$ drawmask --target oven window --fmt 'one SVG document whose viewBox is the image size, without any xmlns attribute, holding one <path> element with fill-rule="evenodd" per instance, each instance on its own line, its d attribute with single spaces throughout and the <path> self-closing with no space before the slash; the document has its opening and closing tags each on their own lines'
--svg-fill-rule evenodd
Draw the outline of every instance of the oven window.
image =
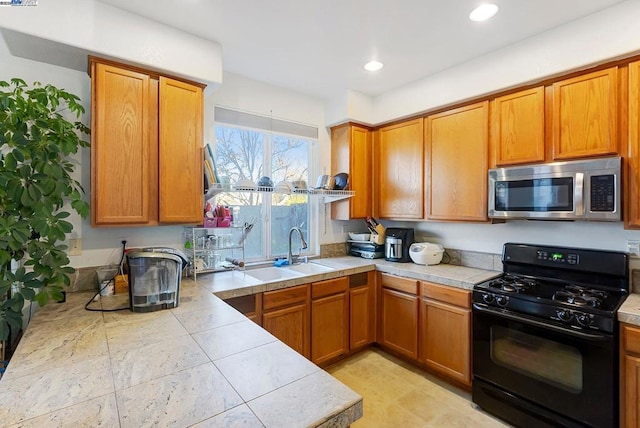
<svg viewBox="0 0 640 428">
<path fill-rule="evenodd" d="M 575 394 L 581 393 L 583 386 L 583 363 L 582 356 L 579 350 L 568 345 L 525 333 L 520 331 L 499 326 L 491 326 L 491 358 L 494 363 Z"/>
</svg>

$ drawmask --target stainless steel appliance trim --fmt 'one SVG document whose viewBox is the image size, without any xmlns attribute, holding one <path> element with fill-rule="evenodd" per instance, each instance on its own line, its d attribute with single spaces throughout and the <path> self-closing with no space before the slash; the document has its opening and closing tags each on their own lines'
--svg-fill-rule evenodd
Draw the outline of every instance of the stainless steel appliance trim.
<svg viewBox="0 0 640 428">
<path fill-rule="evenodd" d="M 167 259 L 172 260 L 182 265 L 182 258 L 176 255 L 167 253 L 141 252 L 132 252 L 127 254 L 127 257 L 132 258 L 148 258 L 163 259 Z"/>
<path fill-rule="evenodd" d="M 574 211 L 576 216 L 580 217 L 584 216 L 584 176 L 585 174 L 581 172 L 575 174 L 574 197 Z"/>
<path fill-rule="evenodd" d="M 490 169 L 488 175 L 488 217 L 502 219 L 537 219 L 618 221 L 622 220 L 621 209 L 621 200 L 622 196 L 621 187 L 622 161 L 621 157 L 609 157 L 590 160 L 569 161 L 520 166 L 506 167 Z M 527 180 L 563 177 L 574 177 L 576 181 L 574 189 L 574 209 L 570 211 L 497 211 L 495 207 L 495 182 Z M 592 211 L 590 204 L 590 177 L 601 175 L 614 175 L 614 183 L 615 206 L 613 212 L 606 212 Z M 577 198 L 579 176 L 582 176 L 580 197 Z"/>
</svg>

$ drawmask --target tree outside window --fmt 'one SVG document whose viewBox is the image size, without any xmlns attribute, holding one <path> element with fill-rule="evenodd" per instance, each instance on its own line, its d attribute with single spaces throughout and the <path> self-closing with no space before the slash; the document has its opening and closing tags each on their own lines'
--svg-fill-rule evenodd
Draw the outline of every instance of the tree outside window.
<svg viewBox="0 0 640 428">
<path fill-rule="evenodd" d="M 262 176 L 269 176 L 275 185 L 282 181 L 309 181 L 309 172 L 310 156 L 313 140 L 258 130 L 217 124 L 215 128 L 216 141 L 214 148 L 214 156 L 218 175 L 221 181 L 227 180 L 233 185 L 244 179 L 257 183 Z M 245 243 L 245 258 L 251 260 L 263 259 L 286 255 L 288 244 L 288 232 L 291 227 L 301 227 L 306 239 L 310 238 L 309 232 L 310 214 L 309 200 L 307 195 L 260 192 L 229 192 L 217 195 L 215 203 L 239 208 L 239 222 L 256 223 Z"/>
</svg>

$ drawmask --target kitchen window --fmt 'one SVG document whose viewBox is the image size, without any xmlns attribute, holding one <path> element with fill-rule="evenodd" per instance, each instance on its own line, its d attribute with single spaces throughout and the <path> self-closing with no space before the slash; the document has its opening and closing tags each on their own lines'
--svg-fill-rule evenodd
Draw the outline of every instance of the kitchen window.
<svg viewBox="0 0 640 428">
<path fill-rule="evenodd" d="M 217 173 L 221 182 L 229 182 L 232 186 L 244 179 L 257 184 L 262 177 L 270 177 L 274 186 L 283 181 L 304 181 L 310 183 L 313 153 L 317 145 L 318 128 L 310 126 L 219 107 L 215 107 L 215 143 L 213 149 Z M 288 232 L 291 227 L 300 227 L 309 246 L 302 254 L 310 254 L 316 246 L 316 231 L 310 228 L 310 224 L 317 224 L 317 210 L 313 200 L 308 195 L 255 191 L 233 191 L 219 194 L 214 202 L 231 207 L 241 223 L 256 222 L 245 242 L 245 259 L 251 261 L 263 260 L 286 256 L 288 247 Z M 291 248 L 297 253 L 300 243 L 296 233 Z"/>
</svg>

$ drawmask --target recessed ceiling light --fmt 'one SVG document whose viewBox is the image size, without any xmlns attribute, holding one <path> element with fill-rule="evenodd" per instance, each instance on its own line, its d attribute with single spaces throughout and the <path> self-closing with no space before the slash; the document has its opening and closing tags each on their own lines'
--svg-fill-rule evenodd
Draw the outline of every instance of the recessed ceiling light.
<svg viewBox="0 0 640 428">
<path fill-rule="evenodd" d="M 473 10 L 469 15 L 469 19 L 473 21 L 483 21 L 487 20 L 495 15 L 498 11 L 498 6 L 494 4 L 482 4 Z"/>
<path fill-rule="evenodd" d="M 376 71 L 381 69 L 382 67 L 383 69 L 383 63 L 376 61 L 371 61 L 364 65 L 364 68 L 369 71 Z"/>
</svg>

